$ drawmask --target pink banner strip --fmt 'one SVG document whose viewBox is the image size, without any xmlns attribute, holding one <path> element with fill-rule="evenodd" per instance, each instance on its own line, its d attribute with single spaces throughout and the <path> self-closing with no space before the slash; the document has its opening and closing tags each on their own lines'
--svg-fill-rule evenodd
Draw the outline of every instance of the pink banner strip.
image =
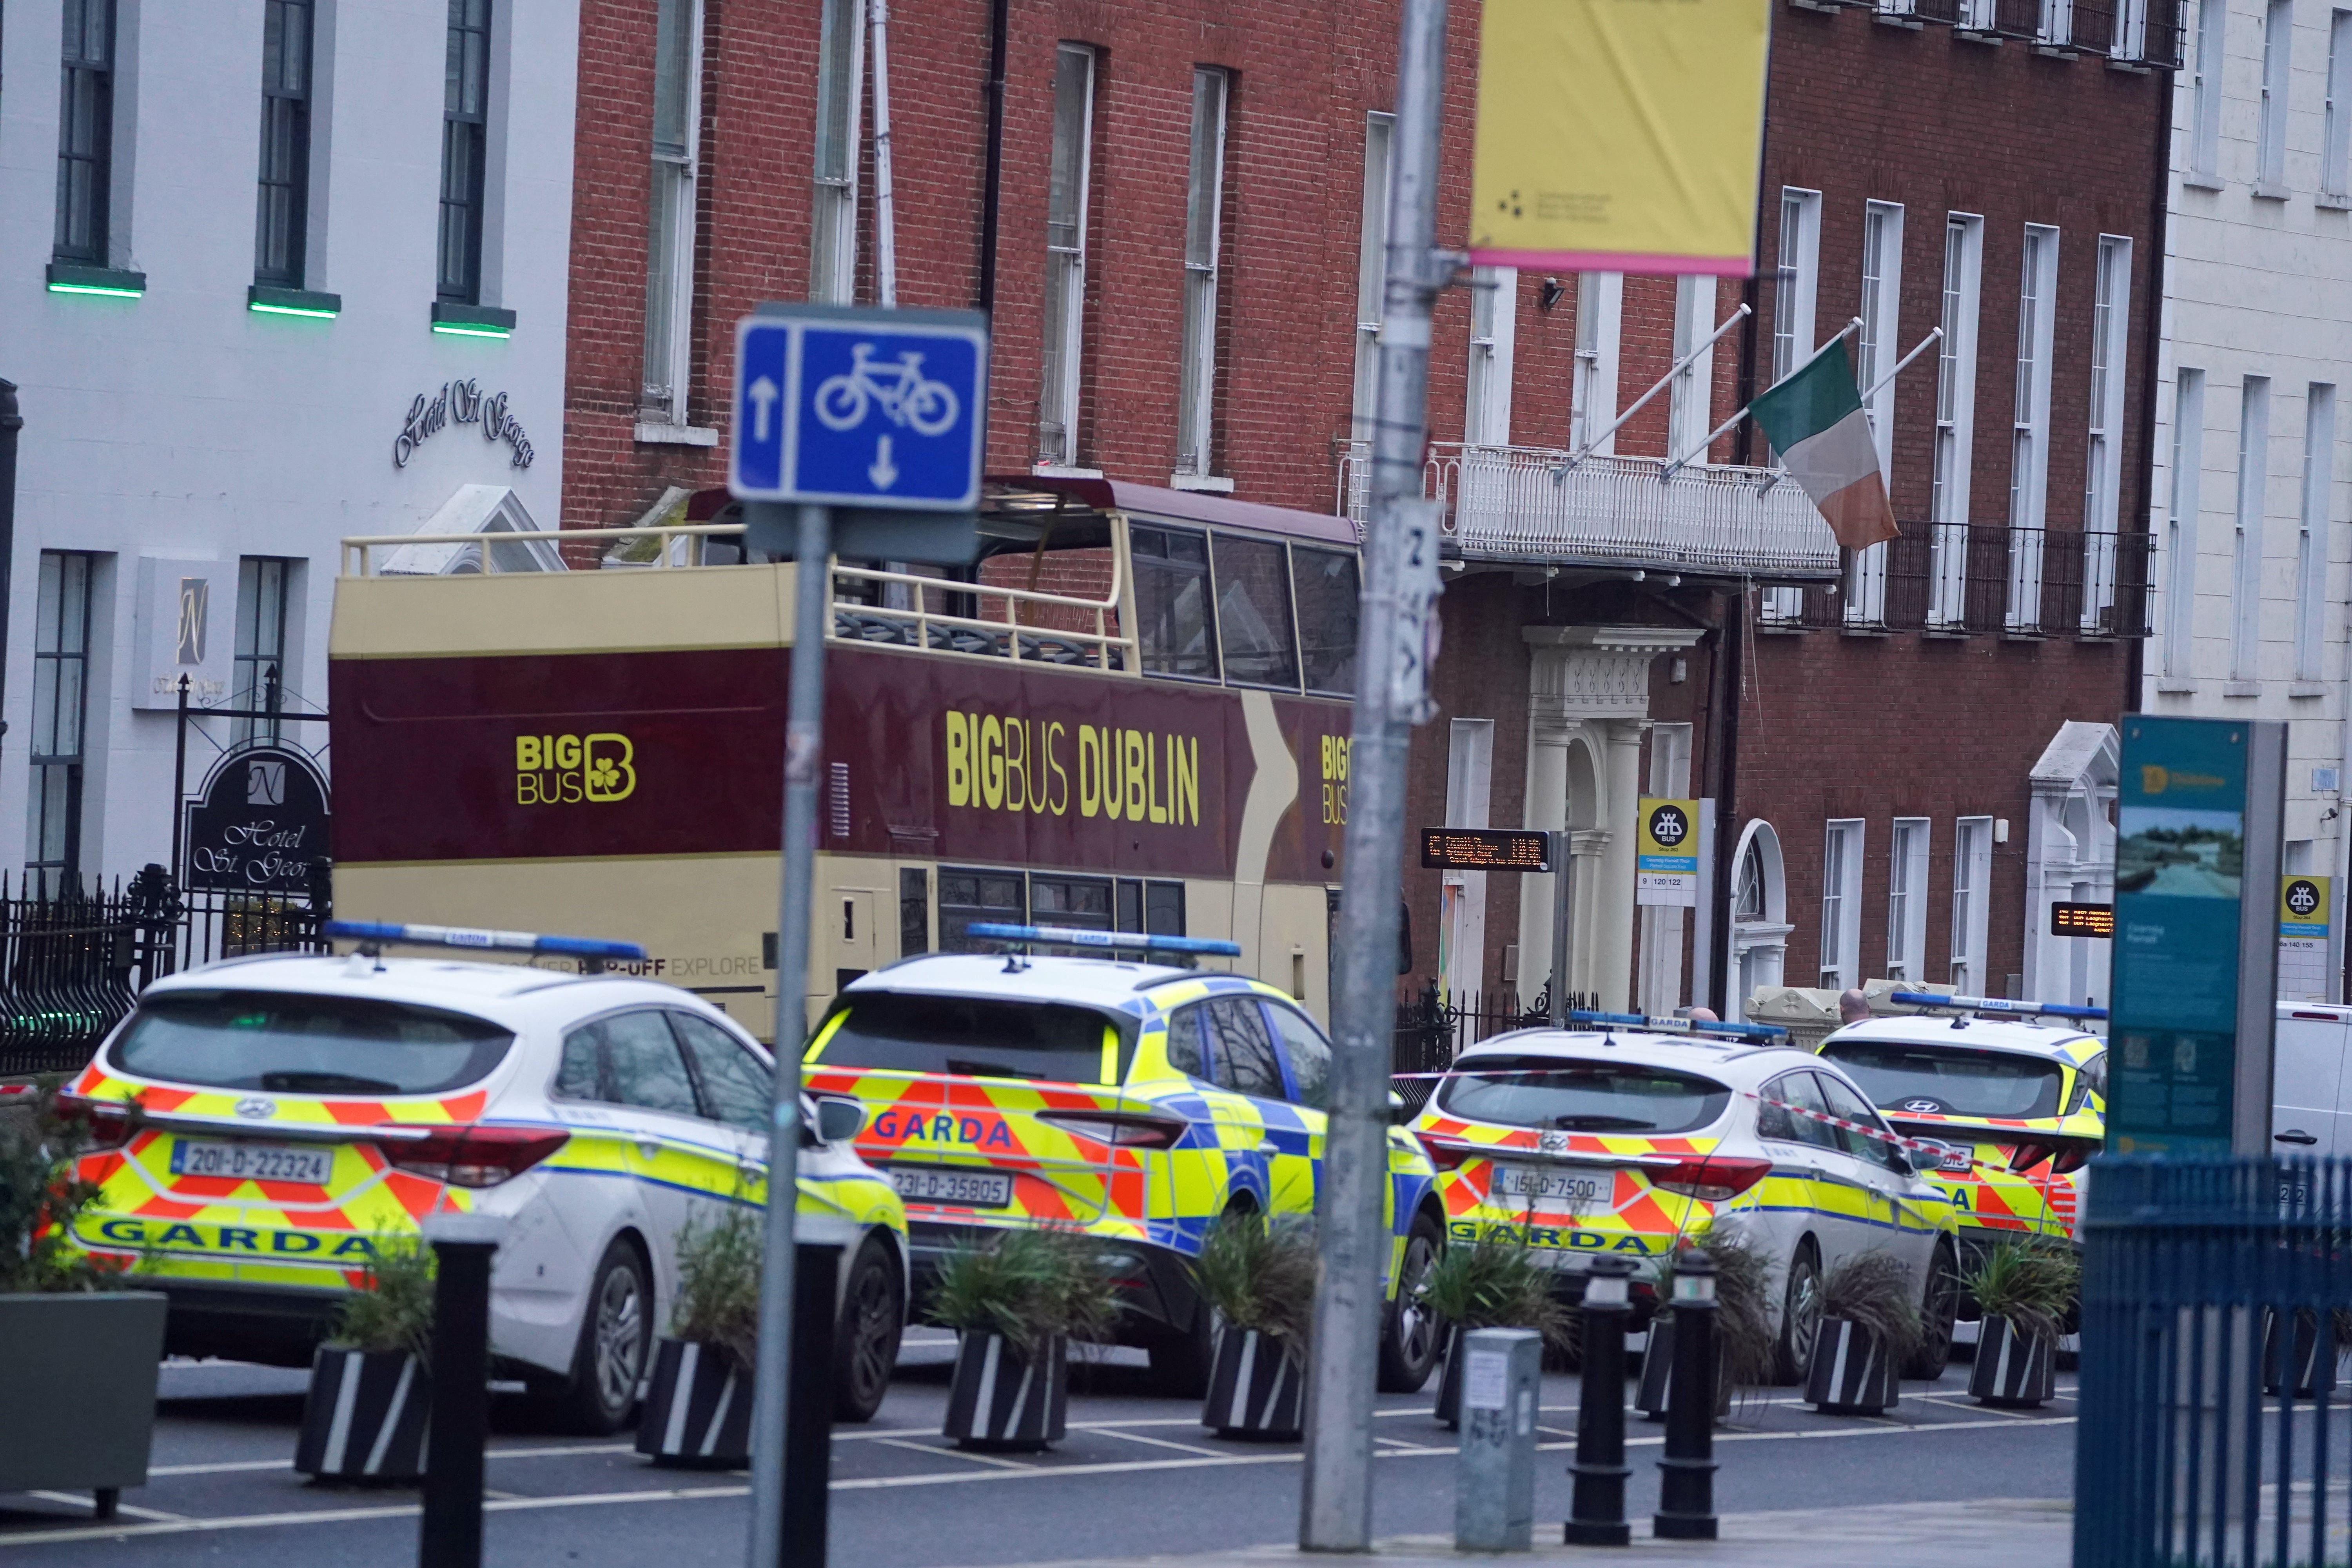
<svg viewBox="0 0 2352 1568">
<path fill-rule="evenodd" d="M 1571 271 L 1606 271 L 1654 276 L 1704 275 L 1746 278 L 1754 272 L 1752 258 L 1746 255 L 1728 257 L 1696 257 L 1687 255 L 1528 250 L 1471 247 L 1469 253 L 1473 265 L 1528 268 L 1549 268 Z"/>
</svg>

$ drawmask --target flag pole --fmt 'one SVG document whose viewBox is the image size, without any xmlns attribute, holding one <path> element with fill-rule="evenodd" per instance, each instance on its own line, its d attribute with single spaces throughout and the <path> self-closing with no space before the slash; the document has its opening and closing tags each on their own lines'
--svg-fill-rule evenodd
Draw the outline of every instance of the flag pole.
<svg viewBox="0 0 2352 1568">
<path fill-rule="evenodd" d="M 1676 472 L 1696 459 L 1711 447 L 1712 444 L 1747 417 L 1756 400 L 1752 400 L 1709 434 L 1689 453 L 1670 462 L 1661 474 L 1661 483 L 1671 479 Z M 1799 365 L 1757 396 L 1760 398 L 1800 373 L 1831 347 L 1859 330 L 1864 324 L 1860 317 L 1854 317 L 1837 333 L 1824 342 Z M 1766 493 L 1779 480 L 1777 477 L 1764 487 Z"/>
</svg>

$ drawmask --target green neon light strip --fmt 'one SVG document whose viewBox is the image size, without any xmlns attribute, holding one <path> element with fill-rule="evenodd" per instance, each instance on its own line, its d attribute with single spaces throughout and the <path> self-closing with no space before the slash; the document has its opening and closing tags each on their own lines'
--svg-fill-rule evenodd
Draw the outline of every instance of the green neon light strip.
<svg viewBox="0 0 2352 1568">
<path fill-rule="evenodd" d="M 47 285 L 48 291 L 63 293 L 129 298 L 143 298 L 143 290 L 66 283 L 50 282 Z"/>
<path fill-rule="evenodd" d="M 509 330 L 482 326 L 445 322 L 434 322 L 431 329 L 435 332 L 451 335 L 467 335 L 503 339 L 512 335 Z"/>
<path fill-rule="evenodd" d="M 320 319 L 335 319 L 339 313 L 335 310 L 300 308 L 249 301 L 248 310 L 257 313 L 268 313 Z"/>
</svg>

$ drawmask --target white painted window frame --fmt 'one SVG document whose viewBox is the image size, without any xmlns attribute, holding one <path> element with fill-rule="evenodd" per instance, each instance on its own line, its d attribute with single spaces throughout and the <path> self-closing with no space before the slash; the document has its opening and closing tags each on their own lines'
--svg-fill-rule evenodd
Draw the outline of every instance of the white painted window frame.
<svg viewBox="0 0 2352 1568">
<path fill-rule="evenodd" d="M 2095 267 L 2084 521 L 2085 558 L 2082 624 L 2086 631 L 2105 627 L 2116 601 L 2116 533 L 2119 525 L 2123 422 L 2127 393 L 2126 374 L 2132 242 L 2129 237 L 2099 235 Z"/>
<path fill-rule="evenodd" d="M 1582 452 L 1593 434 L 1608 429 L 1616 418 L 1620 346 L 1622 333 L 1623 274 L 1612 272 L 1586 272 L 1578 276 L 1575 363 L 1571 390 L 1571 448 Z M 1612 431 L 1593 448 L 1600 455 L 1613 455 L 1615 436 Z"/>
<path fill-rule="evenodd" d="M 2167 564 L 2164 583 L 2163 668 L 2167 677 L 2183 680 L 2192 676 L 2199 520 L 2201 491 L 2205 377 L 2202 368 L 2180 366 L 2176 373 L 2169 466 L 2169 493 L 2164 545 Z"/>
<path fill-rule="evenodd" d="M 1964 624 L 1968 535 L 1979 323 L 1980 316 L 1984 219 L 1979 214 L 1948 213 L 1939 321 L 1945 331 L 1937 348 L 1937 421 L 1932 472 L 1930 590 L 1927 620 L 1932 627 Z"/>
<path fill-rule="evenodd" d="M 2325 84 L 2320 193 L 2332 205 L 2352 205 L 2352 10 L 2337 8 L 2329 12 L 2329 39 Z"/>
<path fill-rule="evenodd" d="M 1099 65 L 1097 51 L 1087 45 L 1065 41 L 1056 45 L 1052 113 L 1052 157 L 1058 158 L 1066 141 L 1075 162 L 1075 211 L 1066 243 L 1055 245 L 1053 232 L 1050 159 L 1048 174 L 1046 257 L 1048 275 L 1041 356 L 1041 385 L 1038 429 L 1038 468 L 1045 470 L 1076 467 L 1080 450 L 1079 416 L 1084 359 L 1084 321 L 1091 186 L 1091 131 Z M 1060 84 L 1065 61 L 1084 60 L 1084 87 L 1073 101 L 1065 101 Z"/>
<path fill-rule="evenodd" d="M 1865 846 L 1866 823 L 1862 819 L 1831 819 L 1825 824 L 1819 982 L 1822 989 L 1841 991 L 1859 984 L 1863 858 Z"/>
<path fill-rule="evenodd" d="M 1717 279 L 1707 275 L 1685 275 L 1677 278 L 1672 353 L 1677 364 L 1703 342 L 1692 363 L 1675 375 L 1669 388 L 1669 434 L 1667 449 L 1670 458 L 1690 453 L 1713 427 L 1714 346 L 1708 340 L 1716 326 Z M 1704 462 L 1706 455 L 1700 452 L 1695 461 Z"/>
<path fill-rule="evenodd" d="M 1390 186 L 1393 163 L 1394 115 L 1382 111 L 1369 111 L 1366 116 L 1365 150 L 1361 194 L 1351 435 L 1357 442 L 1371 440 L 1377 395 L 1378 349 L 1384 316 L 1385 267 Z"/>
<path fill-rule="evenodd" d="M 2198 0 L 2198 15 L 2190 58 L 2191 99 L 2187 163 L 2190 183 L 2219 187 L 2220 142 L 2227 0 Z"/>
<path fill-rule="evenodd" d="M 1857 334 L 1857 382 L 1865 395 L 1864 409 L 1877 453 L 1883 479 L 1890 484 L 1896 385 L 1888 374 L 1902 354 L 1899 334 L 1905 207 L 1899 204 L 1872 200 L 1865 204 L 1863 237 L 1860 316 L 1864 324 Z M 1888 545 L 1883 542 L 1850 556 L 1843 615 L 1851 625 L 1877 626 L 1884 624 Z"/>
<path fill-rule="evenodd" d="M 1890 846 L 1886 976 L 1916 984 L 1925 983 L 1927 903 L 1933 824 L 1931 818 L 1897 816 L 1893 820 Z"/>
<path fill-rule="evenodd" d="M 2006 621 L 2012 629 L 2040 628 L 2051 416 L 2052 376 L 2060 232 L 2054 226 L 2025 225 L 2021 245 L 2011 450 L 2010 573 Z"/>
<path fill-rule="evenodd" d="M 1957 817 L 1955 824 L 1953 891 L 1949 983 L 1961 994 L 1984 994 L 1988 988 L 1989 906 L 1994 820 L 1990 815 Z"/>
<path fill-rule="evenodd" d="M 697 223 L 704 0 L 657 0 L 656 26 L 669 19 L 659 15 L 675 7 L 683 27 L 683 139 L 666 142 L 656 127 L 650 155 L 652 183 L 647 286 L 640 408 L 652 423 L 687 426 L 691 362 Z"/>
<path fill-rule="evenodd" d="M 1232 80 L 1230 72 L 1216 67 L 1195 67 L 1193 74 L 1193 98 L 1187 185 L 1187 225 L 1183 257 L 1184 311 L 1179 439 L 1176 465 L 1177 479 L 1204 479 L 1213 475 L 1217 318 L 1222 246 L 1222 219 Z"/>
<path fill-rule="evenodd" d="M 1510 437 L 1518 272 L 1517 268 L 1475 268 L 1471 279 L 1471 324 L 1465 390 L 1465 440 L 1471 445 L 1508 446 Z"/>
<path fill-rule="evenodd" d="M 1816 319 L 1820 270 L 1820 234 L 1822 198 L 1820 191 L 1784 185 L 1780 195 L 1779 239 L 1773 292 L 1772 384 L 1782 381 L 1811 355 L 1816 346 Z"/>
<path fill-rule="evenodd" d="M 2285 153 L 2290 111 L 2294 0 L 2267 0 L 2263 14 L 2253 193 L 2259 196 L 2285 197 Z"/>
<path fill-rule="evenodd" d="M 2268 458 L 2272 384 L 2267 376 L 2247 375 L 2242 381 L 2239 427 L 2231 612 L 2231 672 L 2233 684 L 2259 680 Z"/>
<path fill-rule="evenodd" d="M 809 299 L 817 303 L 849 304 L 855 300 L 865 37 L 865 0 L 823 0 L 817 85 Z"/>
<path fill-rule="evenodd" d="M 2296 584 L 2295 680 L 2313 684 L 2322 679 L 2326 601 L 2326 586 L 2329 572 L 2329 506 L 2332 490 L 2336 424 L 2336 386 L 2315 382 L 2307 386 Z"/>
</svg>

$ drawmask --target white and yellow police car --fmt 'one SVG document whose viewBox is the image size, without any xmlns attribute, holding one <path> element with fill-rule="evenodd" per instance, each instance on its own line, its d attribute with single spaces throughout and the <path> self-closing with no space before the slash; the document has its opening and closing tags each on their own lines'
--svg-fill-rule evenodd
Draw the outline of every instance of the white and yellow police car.
<svg viewBox="0 0 2352 1568">
<path fill-rule="evenodd" d="M 169 1351 L 304 1364 L 373 1252 L 439 1210 L 496 1214 L 508 1223 L 492 1270 L 493 1370 L 532 1384 L 571 1426 L 608 1433 L 627 1422 L 677 1288 L 677 1240 L 688 1223 L 730 1205 L 763 1204 L 772 1079 L 771 1058 L 715 1007 L 671 986 L 614 975 L 442 958 L 378 956 L 383 942 L 520 950 L 597 963 L 644 956 L 631 945 L 515 933 L 331 924 L 329 932 L 364 942 L 352 956 L 275 955 L 215 963 L 156 983 L 71 1084 L 60 1108 L 89 1120 L 99 1143 L 81 1169 L 101 1190 L 75 1224 L 71 1240 L 90 1254 L 115 1258 L 170 1297 Z M 835 1392 L 840 1415 L 870 1417 L 885 1393 L 903 1327 L 908 1262 L 903 1204 L 852 1145 L 864 1117 L 852 1101 L 804 1100 L 797 1218 L 800 1238 L 844 1247 Z"/>
</svg>

